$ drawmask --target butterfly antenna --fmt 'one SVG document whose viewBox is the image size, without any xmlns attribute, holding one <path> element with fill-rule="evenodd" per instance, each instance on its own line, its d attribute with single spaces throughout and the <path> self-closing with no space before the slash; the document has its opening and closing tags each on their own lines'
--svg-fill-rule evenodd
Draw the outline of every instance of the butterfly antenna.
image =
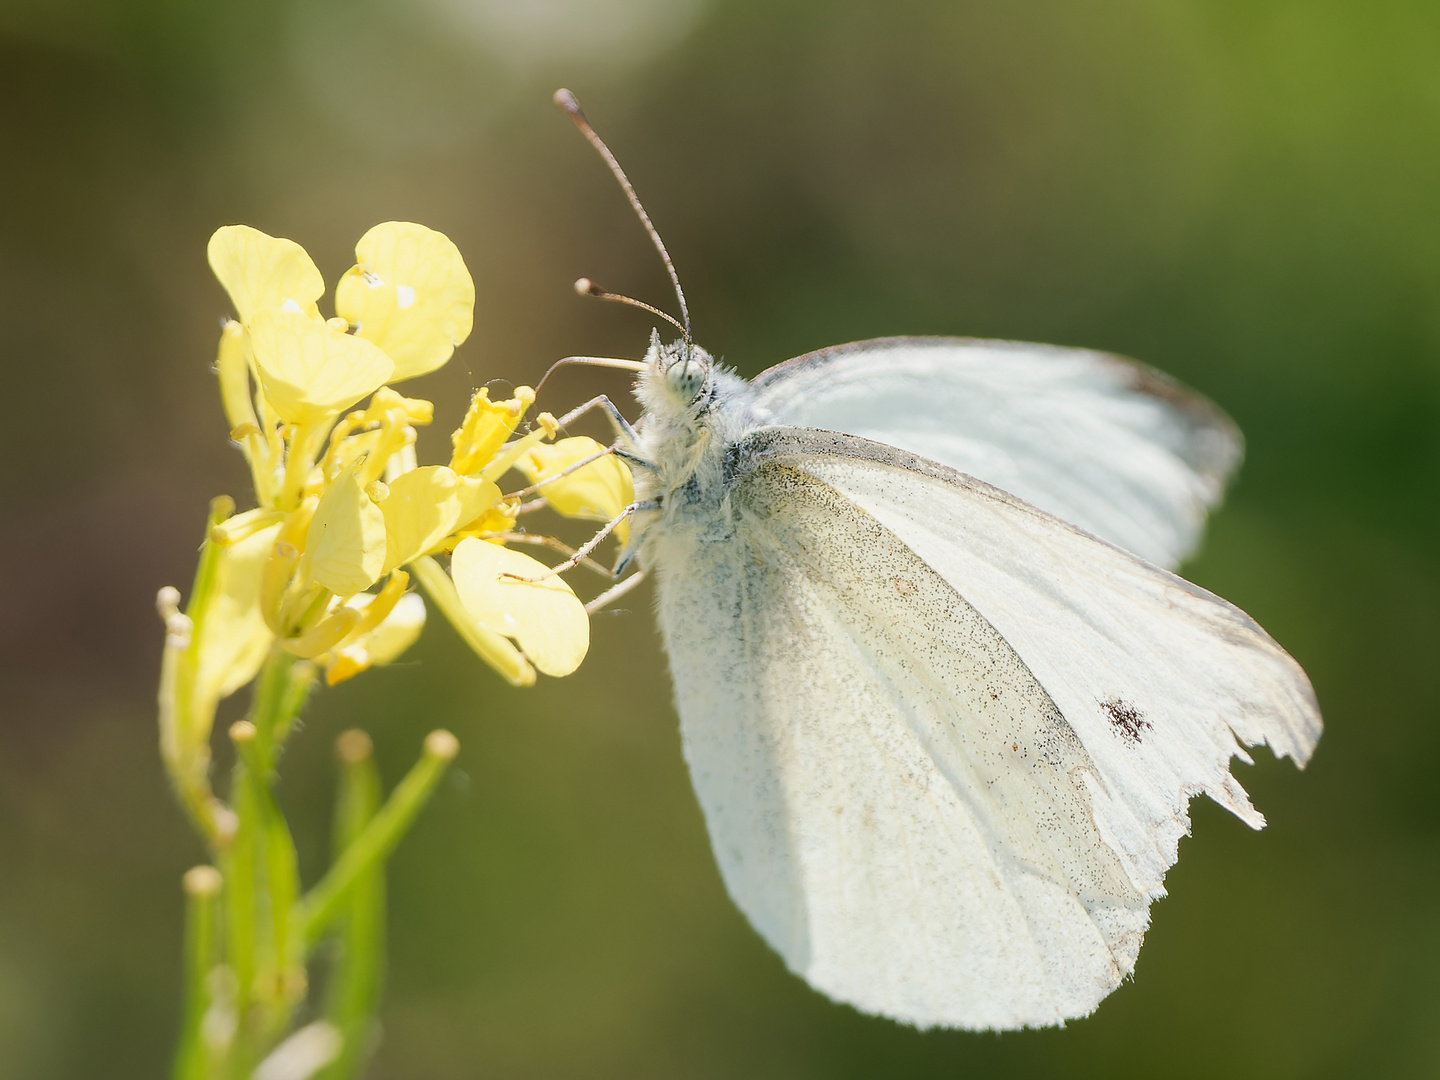
<svg viewBox="0 0 1440 1080">
<path fill-rule="evenodd" d="M 648 305 L 602 290 L 595 292 L 588 289 L 582 290 L 587 294 L 631 304 L 662 316 L 680 329 L 687 342 L 691 342 L 689 312 L 676 270 L 663 242 L 626 175 L 615 157 L 586 119 L 575 96 L 568 89 L 560 88 L 553 96 L 554 103 L 567 113 L 580 131 L 602 157 L 619 183 L 661 257 L 672 282 L 682 315 L 683 324 Z"/>
<path fill-rule="evenodd" d="M 603 288 L 588 278 L 583 277 L 576 280 L 574 287 L 578 294 L 627 305 L 647 311 L 668 322 L 679 330 L 689 342 L 690 337 L 688 328 L 666 312 L 651 305 L 628 296 L 612 292 Z"/>
</svg>

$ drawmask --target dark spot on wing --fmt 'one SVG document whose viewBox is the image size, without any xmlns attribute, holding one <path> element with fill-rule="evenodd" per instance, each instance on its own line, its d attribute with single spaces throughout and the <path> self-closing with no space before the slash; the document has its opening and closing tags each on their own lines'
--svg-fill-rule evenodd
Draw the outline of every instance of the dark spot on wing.
<svg viewBox="0 0 1440 1080">
<path fill-rule="evenodd" d="M 895 589 L 900 596 L 908 598 L 917 594 L 918 588 L 914 582 L 902 576 L 897 576 L 892 579 Z"/>
<path fill-rule="evenodd" d="M 1098 702 L 1108 715 L 1112 727 L 1125 741 L 1138 746 L 1142 740 L 1141 731 L 1152 731 L 1152 726 L 1145 718 L 1145 714 L 1134 705 L 1114 696 Z"/>
</svg>

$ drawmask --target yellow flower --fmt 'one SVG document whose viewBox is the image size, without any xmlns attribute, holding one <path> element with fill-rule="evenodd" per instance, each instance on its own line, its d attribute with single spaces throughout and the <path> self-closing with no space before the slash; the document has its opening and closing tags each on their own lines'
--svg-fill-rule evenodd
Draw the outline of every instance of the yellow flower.
<svg viewBox="0 0 1440 1080">
<path fill-rule="evenodd" d="M 244 324 L 253 355 L 254 367 L 266 399 L 282 421 L 302 425 L 325 422 L 367 396 L 389 381 L 395 367 L 383 351 L 368 341 L 345 333 L 328 323 L 282 308 L 260 308 Z"/>
<path fill-rule="evenodd" d="M 408 222 L 386 222 L 368 231 L 356 247 L 357 265 L 341 277 L 335 296 L 337 316 L 326 320 L 318 308 L 324 280 L 301 246 L 239 224 L 218 229 L 208 244 L 209 263 L 233 301 L 236 318 L 223 326 L 215 365 L 226 421 L 249 465 L 257 507 L 236 515 L 231 499 L 216 499 L 194 589 L 183 615 L 174 589 L 160 597 L 168 631 L 161 690 L 162 746 L 178 791 L 210 837 L 224 834 L 223 814 L 208 790 L 209 742 L 217 702 L 253 680 L 268 658 L 282 657 L 303 691 L 318 665 L 331 685 L 397 658 L 416 640 L 425 622 L 425 604 L 410 588 L 410 572 L 480 657 L 516 686 L 575 671 L 589 647 L 588 615 L 566 581 L 535 560 L 503 546 L 514 537 L 524 493 L 506 495 L 500 482 L 515 468 L 562 514 L 594 520 L 613 518 L 633 497 L 629 470 L 610 456 L 573 468 L 605 449 L 590 439 L 554 440 L 557 421 L 542 412 L 525 433 L 519 430 L 536 395 L 524 386 L 503 402 L 477 391 L 453 440 L 449 465 L 419 466 L 415 430 L 433 420 L 432 403 L 399 394 L 387 384 L 438 369 L 472 330 L 474 286 L 457 249 L 444 235 Z"/>
<path fill-rule="evenodd" d="M 232 299 L 241 323 L 246 322 L 254 312 L 266 308 L 290 310 L 318 317 L 315 303 L 324 291 L 323 278 L 304 249 L 291 240 L 272 237 L 247 225 L 221 227 L 212 235 L 207 249 L 208 261 L 213 271 Z"/>
<path fill-rule="evenodd" d="M 357 327 L 356 334 L 378 345 L 394 361 L 394 382 L 431 372 L 443 365 L 471 332 L 475 294 L 473 283 L 457 248 L 445 235 L 409 222 L 387 222 L 370 229 L 356 246 L 357 265 L 341 278 L 336 291 L 336 313 Z"/>
</svg>

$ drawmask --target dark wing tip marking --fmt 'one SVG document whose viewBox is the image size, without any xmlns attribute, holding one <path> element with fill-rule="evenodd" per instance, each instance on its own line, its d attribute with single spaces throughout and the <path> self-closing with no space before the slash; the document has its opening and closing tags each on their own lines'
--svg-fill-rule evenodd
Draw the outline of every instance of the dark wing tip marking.
<svg viewBox="0 0 1440 1080">
<path fill-rule="evenodd" d="M 1114 695 L 1098 702 L 1109 718 L 1113 730 L 1126 742 L 1138 746 L 1142 740 L 1141 732 L 1153 730 L 1144 713 L 1133 704 Z"/>
</svg>

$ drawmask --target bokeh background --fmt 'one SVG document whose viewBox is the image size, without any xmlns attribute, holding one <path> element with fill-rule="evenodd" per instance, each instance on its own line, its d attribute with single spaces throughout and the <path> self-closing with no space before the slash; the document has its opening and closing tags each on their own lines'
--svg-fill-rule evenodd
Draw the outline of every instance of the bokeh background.
<svg viewBox="0 0 1440 1080">
<path fill-rule="evenodd" d="M 460 735 L 459 768 L 393 861 L 391 972 L 376 1077 L 1315 1077 L 1440 1075 L 1440 508 L 1440 6 L 1421 0 L 415 0 L 0 0 L 0 926 L 0 1077 L 152 1077 L 165 1071 L 178 1008 L 180 873 L 202 855 L 169 798 L 155 753 L 156 587 L 188 584 L 209 496 L 247 490 L 209 370 L 225 300 L 203 260 L 212 228 L 241 221 L 302 242 L 333 283 L 365 228 L 390 217 L 423 221 L 456 239 L 478 281 L 476 331 L 447 368 L 414 386 L 439 406 L 420 455 L 439 461 L 473 386 L 529 381 L 567 352 L 638 356 L 650 330 L 645 316 L 573 296 L 578 274 L 669 306 L 665 277 L 613 183 L 548 97 L 571 85 L 629 170 L 677 260 L 702 342 L 749 374 L 811 347 L 890 333 L 964 333 L 1103 347 L 1145 359 L 1210 394 L 1249 436 L 1247 465 L 1188 575 L 1251 611 L 1311 672 L 1328 726 L 1305 774 L 1263 752 L 1239 773 L 1271 824 L 1258 835 L 1201 801 L 1131 983 L 1068 1029 L 1005 1034 L 919 1033 L 826 1002 L 784 971 L 725 898 L 680 757 L 675 714 L 646 595 L 599 621 L 591 658 L 574 678 L 511 691 L 435 621 L 405 662 L 318 696 L 284 763 L 283 795 L 312 881 L 326 849 L 334 735 L 351 724 L 370 730 L 392 783 L 435 725 Z M 620 374 L 569 373 L 547 390 L 551 409 L 624 384 Z"/>
</svg>

